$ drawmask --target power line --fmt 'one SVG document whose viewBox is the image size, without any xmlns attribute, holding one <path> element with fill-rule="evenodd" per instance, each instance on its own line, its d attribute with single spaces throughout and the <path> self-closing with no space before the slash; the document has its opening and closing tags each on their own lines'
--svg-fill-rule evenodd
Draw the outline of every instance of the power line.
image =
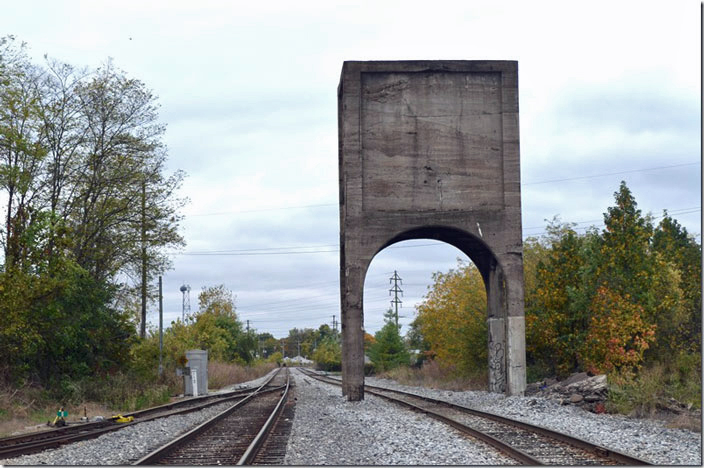
<svg viewBox="0 0 704 468">
<path fill-rule="evenodd" d="M 328 245 L 309 246 L 282 248 L 264 248 L 254 249 L 232 250 L 226 250 L 191 252 L 171 252 L 170 255 L 208 256 L 245 256 L 268 255 L 281 255 L 296 254 L 319 253 L 339 252 L 338 244 L 326 244 Z M 391 249 L 412 248 L 445 244 L 439 241 L 433 243 L 415 244 L 411 245 L 391 246 L 387 248 Z M 293 250 L 281 250 L 284 249 L 319 249 L 324 247 L 335 247 L 334 249 L 301 251 Z M 271 250 L 277 250 L 277 252 L 268 252 Z"/>
<path fill-rule="evenodd" d="M 190 214 L 186 216 L 192 217 L 197 216 L 217 216 L 235 214 L 250 213 L 272 211 L 290 210 L 297 209 L 301 209 L 321 207 L 338 206 L 340 205 L 337 203 L 327 203 L 323 204 L 319 204 L 301 205 L 281 207 L 274 207 L 257 209 L 241 210 L 237 210 L 225 212 L 203 213 Z"/>
<path fill-rule="evenodd" d="M 277 255 L 308 254 L 317 253 L 332 253 L 339 252 L 338 244 L 325 244 L 321 245 L 294 247 L 279 247 L 248 249 L 242 249 L 183 252 L 171 252 L 170 255 L 198 256 L 244 256 Z M 405 245 L 395 245 L 387 247 L 387 249 L 396 249 L 415 248 L 446 245 L 446 243 L 437 240 L 436 242 L 428 243 Z M 694 213 L 701 210 L 701 207 L 691 207 L 672 210 L 668 210 L 668 215 L 681 215 Z M 600 220 L 575 221 L 576 224 L 592 223 L 602 221 Z M 545 226 L 535 226 L 531 227 L 524 227 L 523 230 L 538 229 L 544 229 Z M 653 219 L 658 219 L 664 216 L 654 216 Z M 307 250 L 291 250 L 293 249 L 309 249 Z M 535 235 L 542 234 L 537 232 Z"/>
<path fill-rule="evenodd" d="M 586 230 L 592 227 L 600 228 L 604 226 L 603 218 L 602 220 L 583 221 L 579 222 L 569 223 L 566 224 L 576 224 L 576 225 L 595 222 L 599 222 L 600 223 L 595 225 L 583 226 L 575 227 L 574 230 Z M 701 211 L 701 207 L 694 207 L 690 208 L 668 211 L 667 215 L 679 215 L 697 213 L 695 212 Z M 530 234 L 530 237 L 543 235 L 548 233 L 546 230 L 541 232 L 535 233 Z M 652 220 L 660 219 L 665 217 L 665 215 L 661 215 L 657 216 L 651 216 Z M 524 228 L 527 229 L 537 229 L 537 227 L 532 228 Z"/>
<path fill-rule="evenodd" d="M 534 185 L 567 181 L 595 178 L 616 175 L 657 170 L 681 167 L 696 165 L 700 165 L 699 161 L 695 163 L 685 163 L 672 165 L 638 169 L 623 171 L 582 176 L 558 179 L 554 179 L 541 181 L 527 182 L 522 183 L 521 185 Z"/>
<path fill-rule="evenodd" d="M 668 215 L 678 215 L 689 214 L 701 211 L 701 207 L 693 207 L 691 208 L 685 208 L 676 210 L 668 211 Z M 568 223 L 566 224 L 575 224 L 577 225 L 589 223 L 602 223 L 599 225 L 603 225 L 603 218 L 601 219 L 591 220 Z M 532 227 L 524 227 L 523 230 L 536 229 L 544 229 L 546 226 L 536 226 Z M 664 217 L 664 215 L 657 216 L 653 216 L 652 219 L 659 219 Z"/>
<path fill-rule="evenodd" d="M 333 247 L 337 248 L 339 244 L 325 244 L 323 245 L 292 247 L 268 247 L 264 248 L 242 249 L 211 250 L 203 251 L 194 251 L 185 253 L 191 255 L 220 254 L 237 253 L 255 253 L 269 251 L 277 251 L 299 249 L 310 249 L 314 248 L 318 249 L 326 247 Z"/>
<path fill-rule="evenodd" d="M 628 170 L 615 172 L 594 174 L 590 175 L 556 179 L 527 182 L 522 183 L 522 185 L 533 185 L 562 182 L 574 180 L 587 179 L 632 173 L 642 172 L 698 165 L 702 164 L 699 162 L 692 162 L 690 163 L 682 163 L 678 164 Z M 265 208 L 236 210 L 223 212 L 201 213 L 193 213 L 185 216 L 189 217 L 215 216 L 273 211 L 279 211 L 326 207 L 339 206 L 339 203 L 321 203 L 319 204 L 295 205 L 291 206 L 273 207 Z"/>
<path fill-rule="evenodd" d="M 191 253 L 181 253 L 177 252 L 171 254 L 174 255 L 205 256 L 248 256 L 271 255 L 285 255 L 300 254 L 323 253 L 332 253 L 340 251 L 337 249 L 321 250 L 297 251 L 267 252 L 254 251 L 246 253 L 221 253 L 213 252 Z"/>
</svg>

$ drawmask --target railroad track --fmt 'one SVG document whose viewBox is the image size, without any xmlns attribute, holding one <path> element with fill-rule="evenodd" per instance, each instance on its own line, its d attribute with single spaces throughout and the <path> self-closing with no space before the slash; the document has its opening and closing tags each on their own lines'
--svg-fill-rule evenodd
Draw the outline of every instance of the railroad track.
<svg viewBox="0 0 704 468">
<path fill-rule="evenodd" d="M 109 418 L 103 421 L 68 425 L 57 429 L 23 434 L 0 439 L 0 459 L 7 459 L 39 452 L 82 440 L 96 438 L 105 433 L 115 431 L 136 424 L 156 419 L 200 410 L 215 405 L 230 401 L 240 401 L 254 392 L 277 392 L 283 388 L 272 383 L 276 374 L 272 374 L 261 386 L 255 389 L 240 390 L 196 397 L 181 401 L 123 414 L 126 417 L 132 416 L 134 420 L 128 423 L 119 423 L 115 421 L 117 417 Z"/>
<path fill-rule="evenodd" d="M 284 419 L 292 420 L 293 404 L 287 401 L 289 390 L 289 370 L 285 368 L 284 372 L 277 373 L 275 379 L 284 390 L 276 392 L 254 393 L 239 401 L 229 408 L 185 434 L 136 461 L 132 465 L 238 465 L 259 463 L 268 464 L 282 464 L 288 433 L 284 424 L 276 424 L 280 414 L 284 411 Z"/>
<path fill-rule="evenodd" d="M 514 459 L 520 464 L 535 465 L 649 465 L 648 462 L 555 431 L 443 401 L 396 390 L 366 385 L 364 391 L 430 416 L 450 425 L 463 432 L 481 440 Z M 327 383 L 340 386 L 341 380 L 320 375 L 312 371 L 300 369 L 305 375 Z"/>
</svg>

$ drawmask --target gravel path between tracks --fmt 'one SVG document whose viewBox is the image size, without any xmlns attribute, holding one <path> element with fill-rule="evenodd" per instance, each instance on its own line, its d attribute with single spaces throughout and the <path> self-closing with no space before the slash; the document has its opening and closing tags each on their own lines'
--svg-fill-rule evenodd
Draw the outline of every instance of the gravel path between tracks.
<svg viewBox="0 0 704 468">
<path fill-rule="evenodd" d="M 516 464 L 513 460 L 497 453 L 481 442 L 472 440 L 446 425 L 422 415 L 405 410 L 372 395 L 366 395 L 364 400 L 359 402 L 349 402 L 341 394 L 340 388 L 304 376 L 298 372 L 292 372 L 297 384 L 293 393 L 296 400 L 295 415 L 289 440 L 284 465 L 492 465 Z"/>
</svg>

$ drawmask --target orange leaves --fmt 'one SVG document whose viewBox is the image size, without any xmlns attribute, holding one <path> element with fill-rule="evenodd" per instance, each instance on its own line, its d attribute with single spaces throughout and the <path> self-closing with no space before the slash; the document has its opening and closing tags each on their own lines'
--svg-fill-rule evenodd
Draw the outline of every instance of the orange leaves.
<svg viewBox="0 0 704 468">
<path fill-rule="evenodd" d="M 638 369 L 643 359 L 643 354 L 650 346 L 654 342 L 656 326 L 647 323 L 643 317 L 643 307 L 630 301 L 628 295 L 621 295 L 609 289 L 605 286 L 601 286 L 597 290 L 591 305 L 591 317 L 588 333 L 583 347 L 580 353 L 580 357 L 587 369 L 595 373 L 604 373 L 613 371 L 632 372 Z"/>
</svg>

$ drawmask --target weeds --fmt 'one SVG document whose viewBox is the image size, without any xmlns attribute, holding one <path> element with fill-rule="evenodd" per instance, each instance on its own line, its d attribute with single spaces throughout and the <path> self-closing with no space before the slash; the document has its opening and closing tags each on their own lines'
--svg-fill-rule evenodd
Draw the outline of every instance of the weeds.
<svg viewBox="0 0 704 468">
<path fill-rule="evenodd" d="M 166 369 L 162 376 L 157 376 L 155 372 L 148 374 L 144 372 L 121 372 L 97 378 L 85 378 L 77 380 L 65 379 L 56 383 L 49 390 L 26 383 L 18 386 L 13 386 L 6 382 L 0 385 L 0 437 L 7 436 L 54 419 L 57 409 L 63 406 L 69 413 L 69 420 L 76 420 L 85 415 L 89 417 L 100 415 L 106 417 L 119 413 L 137 410 L 166 403 L 175 395 L 183 392 L 183 379 L 176 376 L 174 369 Z M 275 367 L 274 363 L 264 363 L 250 367 L 211 361 L 208 366 L 209 374 L 209 387 L 214 389 L 259 378 Z"/>
<path fill-rule="evenodd" d="M 625 374 L 612 374 L 608 375 L 609 383 L 609 395 L 606 407 L 608 411 L 640 417 L 652 416 L 656 410 L 659 395 L 662 391 L 662 384 L 663 370 L 662 366 L 655 366 L 648 369 L 643 369 L 637 377 Z"/>
<path fill-rule="evenodd" d="M 394 369 L 377 375 L 377 377 L 393 379 L 401 384 L 411 386 L 420 386 L 432 388 L 456 391 L 465 390 L 487 390 L 487 377 L 486 373 L 479 373 L 470 376 L 462 375 L 454 368 L 444 369 L 435 361 L 425 361 L 420 369 L 407 367 L 399 367 Z"/>
<path fill-rule="evenodd" d="M 697 355 L 691 355 L 682 353 L 674 359 L 672 363 L 666 364 L 658 363 L 642 369 L 637 375 L 609 374 L 609 398 L 606 405 L 609 411 L 639 417 L 646 417 L 651 416 L 661 409 L 666 411 L 674 405 L 689 409 L 701 409 L 701 361 Z"/>
<path fill-rule="evenodd" d="M 252 366 L 244 366 L 236 364 L 226 363 L 211 360 L 208 364 L 208 389 L 218 389 L 226 386 L 244 382 L 256 379 L 266 374 L 277 366 L 273 363 L 262 363 Z"/>
</svg>

